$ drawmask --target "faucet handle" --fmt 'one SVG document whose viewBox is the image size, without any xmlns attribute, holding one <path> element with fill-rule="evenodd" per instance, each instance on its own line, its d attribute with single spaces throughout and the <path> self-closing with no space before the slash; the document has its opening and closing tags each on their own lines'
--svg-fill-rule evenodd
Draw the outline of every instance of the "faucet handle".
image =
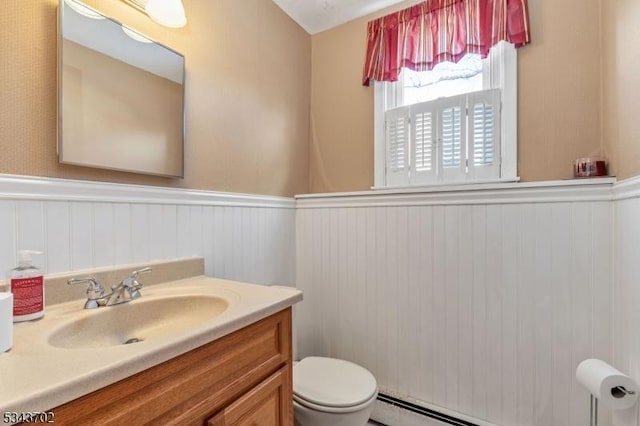
<svg viewBox="0 0 640 426">
<path fill-rule="evenodd" d="M 150 267 L 146 267 L 139 270 L 136 270 L 131 273 L 129 277 L 133 279 L 137 278 L 139 274 L 151 272 L 152 270 L 152 268 Z"/>
<path fill-rule="evenodd" d="M 98 306 L 97 300 L 103 297 L 105 291 L 104 287 L 93 278 L 89 277 L 83 278 L 72 278 L 66 281 L 68 285 L 72 285 L 84 283 L 89 283 L 86 293 L 88 299 L 85 305 L 85 308 L 93 308 Z"/>
<path fill-rule="evenodd" d="M 126 287 L 132 287 L 141 288 L 142 284 L 138 281 L 137 280 L 138 275 L 142 274 L 143 273 L 147 273 L 152 271 L 152 267 L 145 267 L 145 268 L 138 270 L 133 271 L 129 276 L 124 279 L 124 280 L 120 283 Z"/>
<path fill-rule="evenodd" d="M 138 275 L 143 273 L 147 273 L 152 271 L 152 267 L 145 267 L 145 268 L 138 270 L 133 271 L 132 273 L 121 282 L 120 286 L 122 286 L 129 291 L 131 299 L 135 299 L 141 296 L 139 290 L 143 287 L 142 283 L 137 280 Z M 112 286 L 113 291 L 119 286 L 114 286 Z"/>
</svg>

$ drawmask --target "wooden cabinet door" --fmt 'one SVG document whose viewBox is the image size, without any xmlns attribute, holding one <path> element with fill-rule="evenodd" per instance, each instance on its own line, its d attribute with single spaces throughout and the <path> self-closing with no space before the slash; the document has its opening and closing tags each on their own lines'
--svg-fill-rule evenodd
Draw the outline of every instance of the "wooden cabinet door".
<svg viewBox="0 0 640 426">
<path fill-rule="evenodd" d="M 206 424 L 212 413 L 218 413 L 265 383 L 264 377 L 272 378 L 275 372 L 282 372 L 284 382 L 283 389 L 289 396 L 281 401 L 291 400 L 291 366 L 284 370 L 284 366 L 291 365 L 291 307 L 170 360 L 91 393 L 54 409 L 56 423 L 78 426 L 116 426 L 134 424 L 167 424 L 179 426 Z M 282 417 L 282 426 L 291 424 L 286 417 Z"/>
<path fill-rule="evenodd" d="M 290 366 L 285 366 L 227 407 L 207 421 L 207 426 L 280 426 L 292 424 L 292 398 L 290 386 Z"/>
</svg>

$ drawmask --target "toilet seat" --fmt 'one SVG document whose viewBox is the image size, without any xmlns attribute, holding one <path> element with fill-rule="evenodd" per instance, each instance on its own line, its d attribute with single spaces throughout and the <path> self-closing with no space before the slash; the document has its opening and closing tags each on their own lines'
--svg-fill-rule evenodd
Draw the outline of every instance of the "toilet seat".
<svg viewBox="0 0 640 426">
<path fill-rule="evenodd" d="M 359 410 L 367 406 L 377 395 L 377 384 L 373 375 L 366 369 L 356 364 L 343 360 L 321 357 L 306 357 L 294 366 L 293 381 L 293 399 L 299 404 L 314 410 L 333 413 L 345 413 Z"/>
<path fill-rule="evenodd" d="M 363 409 L 370 405 L 372 400 L 375 400 L 377 397 L 377 392 L 372 395 L 371 399 L 361 404 L 355 406 L 341 407 L 332 407 L 315 404 L 298 397 L 294 393 L 293 397 L 294 403 L 296 403 L 307 408 L 320 412 L 338 414 L 355 412 Z"/>
</svg>

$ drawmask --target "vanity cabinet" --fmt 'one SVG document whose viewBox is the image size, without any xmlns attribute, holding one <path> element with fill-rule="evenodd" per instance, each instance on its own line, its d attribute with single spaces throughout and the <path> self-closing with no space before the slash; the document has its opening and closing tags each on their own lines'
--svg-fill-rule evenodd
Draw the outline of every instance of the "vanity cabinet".
<svg viewBox="0 0 640 426">
<path fill-rule="evenodd" d="M 291 402 L 287 400 L 287 374 L 284 369 L 277 372 L 213 417 L 206 423 L 209 426 L 250 425 L 282 425 L 286 423 L 282 417 L 282 413 L 286 413 L 289 408 L 285 406 Z"/>
<path fill-rule="evenodd" d="M 291 340 L 291 307 L 224 337 L 54 409 L 56 424 L 91 425 L 157 424 L 178 425 L 243 425 L 276 426 L 293 424 Z"/>
</svg>

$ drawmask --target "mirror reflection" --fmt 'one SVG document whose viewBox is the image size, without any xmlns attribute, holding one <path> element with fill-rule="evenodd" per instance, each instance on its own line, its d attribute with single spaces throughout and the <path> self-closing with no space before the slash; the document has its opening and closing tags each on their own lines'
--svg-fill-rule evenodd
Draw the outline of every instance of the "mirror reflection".
<svg viewBox="0 0 640 426">
<path fill-rule="evenodd" d="M 63 0 L 60 9 L 59 62 L 59 125 L 58 144 L 60 162 L 64 163 L 166 176 L 183 177 L 184 57 L 168 48 L 74 0 Z"/>
</svg>

